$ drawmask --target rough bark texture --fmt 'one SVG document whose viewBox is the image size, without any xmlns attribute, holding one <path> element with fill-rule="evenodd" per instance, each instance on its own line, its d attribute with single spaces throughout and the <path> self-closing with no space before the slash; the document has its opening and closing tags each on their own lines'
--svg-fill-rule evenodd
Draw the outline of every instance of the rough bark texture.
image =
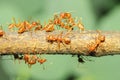
<svg viewBox="0 0 120 80">
<path fill-rule="evenodd" d="M 89 52 L 89 50 L 88 46 L 92 45 L 90 44 L 95 44 L 95 40 L 99 34 L 95 31 L 87 31 L 83 32 L 75 31 L 70 32 L 66 37 L 70 38 L 71 42 L 71 44 L 60 43 L 60 50 L 58 47 L 58 43 L 56 42 L 51 43 L 47 42 L 46 37 L 47 35 L 52 34 L 57 35 L 61 32 L 60 31 L 48 32 L 42 31 L 39 31 L 35 32 L 26 32 L 22 34 L 19 34 L 15 32 L 6 32 L 6 34 L 2 37 L 0 37 L 0 54 L 4 55 L 17 54 L 23 54 L 27 53 L 36 54 L 68 54 L 72 55 L 77 54 L 88 56 L 98 56 L 113 55 L 120 54 L 120 32 L 115 32 L 105 31 L 100 33 L 103 35 L 105 35 L 105 42 L 102 42 L 97 48 L 94 53 L 94 55 L 91 55 Z M 65 31 L 62 36 L 63 36 L 67 33 Z"/>
</svg>

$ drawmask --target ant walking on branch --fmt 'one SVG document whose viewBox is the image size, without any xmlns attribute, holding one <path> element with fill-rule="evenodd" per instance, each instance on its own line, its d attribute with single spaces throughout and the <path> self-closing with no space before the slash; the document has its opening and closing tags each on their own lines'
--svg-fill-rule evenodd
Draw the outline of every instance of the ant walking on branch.
<svg viewBox="0 0 120 80">
<path fill-rule="evenodd" d="M 97 30 L 98 33 L 98 37 L 95 38 L 95 43 L 92 43 L 88 45 L 88 53 L 92 55 L 95 55 L 97 49 L 101 43 L 105 42 L 105 36 L 103 35 L 101 35 L 100 31 Z"/>
<path fill-rule="evenodd" d="M 48 43 L 49 41 L 51 43 L 56 42 L 58 45 L 58 50 L 60 50 L 60 43 L 62 43 L 64 45 L 69 45 L 71 42 L 70 38 L 66 37 L 68 34 L 68 33 L 63 36 L 62 37 L 63 32 L 59 33 L 61 34 L 55 35 L 47 35 L 46 39 Z"/>
</svg>

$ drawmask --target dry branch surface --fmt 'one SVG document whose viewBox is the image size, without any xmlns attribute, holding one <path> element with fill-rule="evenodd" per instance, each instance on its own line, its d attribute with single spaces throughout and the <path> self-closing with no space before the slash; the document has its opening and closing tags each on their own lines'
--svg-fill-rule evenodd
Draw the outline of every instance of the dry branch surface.
<svg viewBox="0 0 120 80">
<path fill-rule="evenodd" d="M 4 36 L 2 37 L 0 37 L 0 54 L 4 55 L 17 54 L 23 54 L 27 53 L 36 54 L 68 54 L 72 55 L 77 54 L 88 56 L 91 56 L 91 54 L 90 55 L 88 46 L 92 45 L 90 44 L 95 44 L 95 40 L 99 34 L 95 31 L 86 31 L 82 32 L 76 31 L 71 31 L 66 37 L 70 39 L 71 41 L 71 43 L 69 44 L 60 43 L 60 50 L 58 47 L 58 43 L 56 42 L 51 43 L 47 42 L 46 37 L 46 36 L 52 34 L 57 35 L 61 32 L 56 30 L 52 32 L 39 31 L 35 32 L 26 32 L 22 34 L 17 34 L 17 32 L 6 32 Z M 105 36 L 105 41 L 99 45 L 95 51 L 94 55 L 92 55 L 93 56 L 100 56 L 111 55 L 120 54 L 120 32 L 112 32 L 108 31 L 106 32 L 104 31 L 100 33 Z M 67 33 L 64 31 L 62 36 L 63 36 Z"/>
</svg>

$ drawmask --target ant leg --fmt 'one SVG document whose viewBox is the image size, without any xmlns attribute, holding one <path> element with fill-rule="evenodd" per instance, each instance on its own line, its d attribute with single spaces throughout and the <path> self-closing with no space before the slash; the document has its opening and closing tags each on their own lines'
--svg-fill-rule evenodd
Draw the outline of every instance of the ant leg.
<svg viewBox="0 0 120 80">
<path fill-rule="evenodd" d="M 16 17 L 12 17 L 12 20 L 15 25 L 16 28 L 17 24 L 15 18 Z M 15 31 L 15 28 L 13 28 L 13 31 Z"/>
<path fill-rule="evenodd" d="M 43 70 L 45 70 L 45 65 L 43 63 L 42 67 L 43 65 Z"/>
<path fill-rule="evenodd" d="M 15 25 L 16 23 L 15 17 L 12 17 L 12 20 Z"/>
<path fill-rule="evenodd" d="M 28 64 L 28 66 L 30 69 L 32 65 L 30 64 Z"/>
<path fill-rule="evenodd" d="M 58 50 L 60 50 L 60 44 L 62 37 L 63 31 L 61 31 L 61 32 L 58 36 L 58 41 L 57 39 L 58 46 Z M 60 39 L 60 40 L 59 41 L 59 39 Z"/>
</svg>

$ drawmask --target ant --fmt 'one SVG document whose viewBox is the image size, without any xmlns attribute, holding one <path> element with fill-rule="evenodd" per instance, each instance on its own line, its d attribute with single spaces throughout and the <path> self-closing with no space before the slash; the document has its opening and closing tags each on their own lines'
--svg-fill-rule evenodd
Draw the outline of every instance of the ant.
<svg viewBox="0 0 120 80">
<path fill-rule="evenodd" d="M 35 21 L 31 23 L 33 24 L 31 25 L 35 26 L 40 25 L 40 23 L 36 21 L 35 23 Z"/>
<path fill-rule="evenodd" d="M 23 58 L 25 62 L 26 63 L 27 63 L 30 68 L 33 64 L 36 64 L 37 59 L 38 59 L 36 55 L 31 56 L 28 54 L 24 54 L 24 58 Z"/>
<path fill-rule="evenodd" d="M 44 63 L 48 60 L 47 59 L 39 57 L 38 60 L 37 58 L 38 63 L 43 64 L 43 69 L 45 69 L 45 67 L 43 63 Z"/>
<path fill-rule="evenodd" d="M 37 57 L 38 56 L 34 55 L 28 59 L 28 63 L 27 61 L 29 67 L 30 67 L 34 64 L 36 64 L 37 58 Z"/>
<path fill-rule="evenodd" d="M 51 43 L 58 41 L 57 40 L 57 36 L 53 35 L 47 35 L 46 40 Z"/>
<path fill-rule="evenodd" d="M 69 35 L 68 34 L 67 32 L 63 38 L 62 36 L 63 32 L 61 32 L 58 36 L 58 42 L 65 43 L 66 44 L 70 44 L 71 42 L 71 40 L 65 36 Z"/>
<path fill-rule="evenodd" d="M 29 30 L 33 27 L 28 21 L 24 21 L 18 24 L 21 24 L 17 27 L 20 28 L 18 30 L 18 34 L 21 34 L 27 31 L 31 31 Z"/>
<path fill-rule="evenodd" d="M 63 19 L 67 19 L 71 18 L 71 14 L 68 12 L 64 12 L 60 13 L 60 18 Z"/>
<path fill-rule="evenodd" d="M 26 54 L 25 53 L 23 58 L 25 62 L 26 63 L 27 63 L 30 57 L 30 55 Z"/>
<path fill-rule="evenodd" d="M 43 58 L 39 58 L 37 59 L 40 64 L 42 64 L 47 61 L 47 60 Z"/>
<path fill-rule="evenodd" d="M 25 21 L 17 23 L 16 22 L 15 18 L 12 19 L 14 23 L 8 25 L 10 26 L 7 28 L 11 29 L 15 27 L 19 28 L 18 29 L 18 34 L 21 34 L 27 31 L 29 31 L 33 28 L 35 27 L 35 31 L 38 30 L 40 30 L 42 28 L 41 24 L 37 21 L 35 21 L 31 23 L 29 21 Z"/>
<path fill-rule="evenodd" d="M 31 56 L 28 54 L 24 54 L 23 60 L 24 58 L 25 63 L 27 63 L 30 68 L 34 63 L 35 65 L 38 60 L 38 63 L 42 64 L 47 61 L 45 60 L 47 59 L 41 58 L 39 58 L 35 55 Z"/>
<path fill-rule="evenodd" d="M 62 45 L 66 44 L 67 44 L 67 45 L 71 43 L 71 40 L 68 38 L 66 38 L 66 35 L 69 35 L 67 34 L 66 33 L 64 37 L 62 37 L 63 32 L 60 33 L 60 34 L 56 36 L 57 35 L 47 35 L 46 40 L 49 42 L 54 43 L 52 42 L 57 42 L 58 44 L 58 48 L 60 51 L 60 43 L 64 44 Z"/>
<path fill-rule="evenodd" d="M 21 34 L 25 32 L 26 30 L 27 29 L 23 26 L 18 29 L 18 34 Z"/>
<path fill-rule="evenodd" d="M 88 45 L 89 51 L 90 56 L 91 55 L 95 55 L 95 51 L 102 42 L 105 42 L 105 36 L 100 34 L 100 31 L 96 31 L 98 32 L 98 36 L 95 40 L 95 44 L 93 43 L 90 45 Z"/>
<path fill-rule="evenodd" d="M 26 30 L 26 25 L 30 25 L 29 24 L 27 21 L 16 23 L 16 22 L 15 18 L 12 18 L 13 22 L 14 23 L 9 24 L 8 28 L 11 29 L 15 27 L 19 28 L 18 29 L 18 34 L 21 34 L 25 32 Z"/>
</svg>

